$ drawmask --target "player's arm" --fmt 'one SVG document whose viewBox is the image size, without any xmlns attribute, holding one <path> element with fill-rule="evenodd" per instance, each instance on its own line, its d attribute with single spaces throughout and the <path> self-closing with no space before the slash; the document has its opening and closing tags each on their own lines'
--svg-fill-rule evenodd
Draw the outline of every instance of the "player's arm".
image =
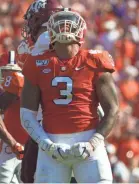
<svg viewBox="0 0 139 184">
<path fill-rule="evenodd" d="M 100 121 L 95 133 L 93 135 L 89 142 L 78 143 L 73 145 L 72 148 L 72 152 L 75 153 L 77 152 L 79 156 L 79 159 L 85 159 L 90 156 L 91 151 L 96 149 L 104 140 L 109 134 L 111 131 L 117 119 L 118 113 L 118 101 L 116 92 L 116 88 L 113 80 L 112 77 L 111 73 L 107 72 L 105 72 L 99 77 L 96 83 L 96 90 L 99 101 L 102 108 L 104 112 L 104 115 Z"/>
<path fill-rule="evenodd" d="M 0 96 L 0 109 L 3 114 L 4 112 L 9 106 L 11 104 L 18 98 L 17 95 L 10 93 L 6 91 L 4 92 L 2 92 Z M 0 114 L 0 138 L 6 143 L 13 148 L 16 144 L 16 141 L 8 131 L 5 125 L 1 116 Z"/>
<path fill-rule="evenodd" d="M 113 80 L 112 74 L 107 72 L 108 73 L 103 73 L 99 78 L 96 84 L 96 89 L 98 98 L 104 112 L 104 115 L 100 122 L 98 127 L 97 127 L 96 131 L 102 135 L 106 138 L 108 136 L 112 129 L 116 121 L 117 120 L 119 107 L 117 94 L 116 89 L 116 87 Z"/>
<path fill-rule="evenodd" d="M 21 103 L 20 114 L 21 122 L 23 127 L 32 138 L 33 140 L 39 144 L 39 146 L 44 146 L 44 150 L 49 146 L 45 144 L 51 143 L 51 142 L 43 128 L 37 120 L 37 114 L 40 102 L 40 90 L 38 86 L 33 84 L 25 77 L 24 87 L 23 88 L 21 96 Z"/>
<path fill-rule="evenodd" d="M 16 143 L 16 141 L 8 131 L 5 125 L 1 116 L 0 114 L 0 139 L 1 139 L 11 147 L 14 147 Z"/>
<path fill-rule="evenodd" d="M 29 55 L 27 60 L 23 68 L 24 82 L 24 84 L 21 95 L 21 100 L 20 115 L 21 123 L 23 127 L 35 142 L 36 142 L 40 145 L 43 144 L 44 138 L 45 140 L 48 138 L 46 133 L 43 129 L 43 128 L 37 120 L 37 114 L 40 102 L 40 89 L 38 83 L 39 75 L 39 71 L 35 61 L 36 57 L 31 57 L 33 56 Z"/>
<path fill-rule="evenodd" d="M 21 100 L 21 107 L 26 108 L 33 111 L 38 111 L 40 100 L 40 91 L 38 86 L 37 85 L 33 85 L 25 76 L 23 91 L 22 89 Z"/>
<path fill-rule="evenodd" d="M 98 72 L 96 76 L 96 89 L 97 97 L 102 108 L 104 112 L 104 116 L 103 117 L 100 121 L 99 125 L 96 130 L 96 132 L 91 140 L 91 142 L 94 148 L 95 148 L 108 136 L 112 129 L 115 123 L 118 116 L 118 111 L 119 107 L 117 95 L 116 91 L 116 87 L 113 79 L 112 74 L 115 70 L 115 67 L 113 59 L 111 55 L 106 51 L 101 52 L 99 51 L 95 51 L 98 53 L 95 53 L 91 51 L 89 56 L 90 58 L 91 59 L 96 58 L 95 62 L 90 62 L 87 64 L 94 69 L 97 69 Z"/>
<path fill-rule="evenodd" d="M 15 140 L 13 136 L 9 133 L 2 119 L 1 114 L 0 116 L 0 138 L 11 147 L 13 152 L 15 153 L 18 159 L 22 159 L 23 157 L 23 151 L 24 149 L 22 145 Z M 2 93 L 1 92 L 0 99 L 0 110 L 3 114 L 5 110 L 15 101 L 19 98 L 18 96 L 14 94 L 7 91 L 6 91 Z"/>
<path fill-rule="evenodd" d="M 97 149 L 96 148 L 110 133 L 118 117 L 118 109 L 119 111 L 118 99 L 116 91 L 116 87 L 113 80 L 112 74 L 108 72 L 105 72 L 99 77 L 96 83 L 96 90 L 99 101 L 102 108 L 104 112 L 104 115 L 96 129 L 96 133 L 95 133 L 90 141 L 95 149 Z"/>
<path fill-rule="evenodd" d="M 5 111 L 9 106 L 11 104 L 16 100 L 17 100 L 18 96 L 14 94 L 10 93 L 7 91 L 3 92 L 0 96 L 0 107 L 1 111 Z"/>
<path fill-rule="evenodd" d="M 23 157 L 23 155 L 24 147 L 14 139 L 14 138 L 8 131 L 5 125 L 1 116 L 0 114 L 0 139 L 4 140 L 2 141 L 8 144 L 11 148 L 13 152 L 14 153 L 15 153 L 17 158 L 20 159 L 24 158 Z"/>
</svg>

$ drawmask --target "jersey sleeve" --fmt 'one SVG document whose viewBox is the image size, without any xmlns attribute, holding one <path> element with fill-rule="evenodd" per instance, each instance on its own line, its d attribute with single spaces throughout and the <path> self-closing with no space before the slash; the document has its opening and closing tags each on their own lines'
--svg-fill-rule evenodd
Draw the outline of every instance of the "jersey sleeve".
<svg viewBox="0 0 139 184">
<path fill-rule="evenodd" d="M 8 92 L 14 94 L 18 96 L 20 96 L 24 83 L 24 77 L 21 73 L 17 72 L 12 72 L 12 73 L 6 76 L 5 76 L 4 80 L 2 84 L 3 89 Z"/>
<path fill-rule="evenodd" d="M 34 56 L 29 55 L 23 67 L 23 68 L 22 72 L 25 77 L 34 85 L 38 85 L 38 77 L 39 79 L 38 74 L 38 69 L 36 65 L 37 58 Z"/>
<path fill-rule="evenodd" d="M 108 72 L 113 73 L 115 70 L 115 66 L 112 56 L 106 51 L 99 51 L 91 50 L 90 52 L 89 50 L 88 57 L 89 59 L 87 60 L 87 64 L 92 68 L 97 70 L 99 72 Z"/>
</svg>

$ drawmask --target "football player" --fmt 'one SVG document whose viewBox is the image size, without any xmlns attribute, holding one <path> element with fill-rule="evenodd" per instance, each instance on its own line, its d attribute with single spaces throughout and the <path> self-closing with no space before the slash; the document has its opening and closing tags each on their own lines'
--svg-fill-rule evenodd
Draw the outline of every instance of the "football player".
<svg viewBox="0 0 139 184">
<path fill-rule="evenodd" d="M 112 58 L 107 51 L 84 50 L 80 48 L 84 41 L 84 36 L 86 29 L 86 24 L 83 18 L 77 13 L 67 8 L 53 14 L 51 16 L 48 22 L 48 30 L 52 46 L 54 51 L 48 51 L 41 55 L 37 56 L 30 55 L 27 60 L 23 69 L 23 73 L 25 76 L 25 82 L 22 94 L 20 114 L 22 125 L 31 137 L 38 143 L 39 149 L 35 178 L 35 182 L 42 183 L 42 182 L 51 183 L 67 183 L 70 181 L 72 170 L 78 183 L 112 183 L 112 175 L 109 160 L 105 148 L 104 140 L 109 134 L 116 120 L 118 112 L 118 101 L 115 87 L 111 73 L 115 71 L 114 64 Z M 39 124 L 36 118 L 39 103 L 41 103 L 43 108 L 43 127 Z M 104 112 L 104 116 L 100 121 L 97 113 L 97 109 L 99 102 L 102 107 Z"/>
<path fill-rule="evenodd" d="M 4 88 L 1 90 L 0 97 L 0 105 L 1 115 L 3 112 L 4 116 L 4 120 L 2 120 L 2 116 L 0 116 L 0 139 L 1 139 L 0 143 L 1 147 L 0 152 L 0 183 L 12 183 L 10 182 L 18 183 L 21 181 L 20 178 L 20 173 L 21 161 L 23 157 L 24 146 L 23 148 L 23 146 L 27 140 L 28 136 L 27 134 L 22 127 L 20 121 L 20 95 L 24 82 L 24 78 L 21 72 L 21 68 L 16 64 L 15 63 L 15 53 L 14 51 L 10 51 L 9 63 L 4 66 L 0 67 L 3 79 L 2 77 L 1 80 L 2 84 L 0 85 Z"/>
<path fill-rule="evenodd" d="M 86 24 L 84 20 L 79 14 L 68 9 L 64 9 L 64 11 L 54 13 L 50 18 L 48 22 L 48 30 L 54 51 L 49 51 L 39 56 L 29 56 L 24 66 L 23 73 L 25 76 L 25 84 L 22 92 L 21 107 L 20 113 L 22 125 L 33 139 L 38 143 L 39 149 L 35 178 L 35 182 L 44 182 L 51 183 L 55 182 L 64 183 L 68 183 L 70 180 L 72 169 L 77 182 L 82 183 L 104 182 L 107 183 L 112 183 L 112 177 L 110 165 L 106 152 L 104 144 L 104 140 L 110 132 L 116 120 L 118 111 L 118 103 L 115 86 L 112 77 L 111 73 L 115 71 L 114 64 L 112 58 L 106 50 L 102 52 L 93 50 L 85 50 L 81 49 L 86 29 Z M 43 128 L 36 119 L 37 111 L 40 101 L 43 108 Z M 98 103 L 100 103 L 104 111 L 104 116 L 100 122 L 97 112 Z"/>
</svg>

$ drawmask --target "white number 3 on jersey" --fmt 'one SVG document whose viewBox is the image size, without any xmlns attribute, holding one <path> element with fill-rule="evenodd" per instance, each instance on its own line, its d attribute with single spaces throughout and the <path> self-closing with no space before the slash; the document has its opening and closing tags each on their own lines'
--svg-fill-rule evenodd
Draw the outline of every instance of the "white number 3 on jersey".
<svg viewBox="0 0 139 184">
<path fill-rule="evenodd" d="M 71 78 L 67 77 L 55 77 L 52 81 L 52 86 L 57 86 L 59 82 L 60 83 L 66 83 L 67 89 L 65 90 L 60 90 L 60 95 L 64 97 L 67 97 L 63 99 L 62 98 L 60 99 L 55 99 L 53 100 L 55 104 L 60 105 L 65 105 L 69 104 L 72 100 L 73 94 L 72 96 L 73 83 Z"/>
</svg>

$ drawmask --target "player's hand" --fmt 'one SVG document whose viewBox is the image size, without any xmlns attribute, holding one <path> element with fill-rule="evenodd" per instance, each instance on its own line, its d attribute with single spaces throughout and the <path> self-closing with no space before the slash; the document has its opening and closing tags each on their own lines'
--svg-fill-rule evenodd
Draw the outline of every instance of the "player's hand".
<svg viewBox="0 0 139 184">
<path fill-rule="evenodd" d="M 12 148 L 13 153 L 15 153 L 17 158 L 20 160 L 22 160 L 24 155 L 24 148 L 20 143 L 16 143 Z"/>
<path fill-rule="evenodd" d="M 80 160 L 84 160 L 90 157 L 90 156 L 94 149 L 93 148 L 93 147 L 90 142 L 77 142 L 79 143 L 75 143 L 71 148 L 71 154 L 72 154 L 74 158 L 76 158 Z"/>
<path fill-rule="evenodd" d="M 91 153 L 96 150 L 96 149 L 100 144 L 104 143 L 104 139 L 103 135 L 102 135 L 99 133 L 94 133 L 93 137 L 87 142 L 79 142 L 74 144 L 71 148 L 71 153 L 75 159 L 76 158 L 83 160 L 86 159 L 91 156 Z"/>
<path fill-rule="evenodd" d="M 50 149 L 52 154 L 51 153 L 52 158 L 60 162 L 62 162 L 68 160 L 70 157 L 70 146 L 66 144 L 60 144 L 54 143 Z"/>
<path fill-rule="evenodd" d="M 54 159 L 61 162 L 67 159 L 69 158 L 67 157 L 71 154 L 69 154 L 70 150 L 70 146 L 66 144 L 62 144 L 54 143 L 49 139 L 45 139 L 39 143 L 39 147 L 44 151 L 50 156 Z"/>
</svg>

